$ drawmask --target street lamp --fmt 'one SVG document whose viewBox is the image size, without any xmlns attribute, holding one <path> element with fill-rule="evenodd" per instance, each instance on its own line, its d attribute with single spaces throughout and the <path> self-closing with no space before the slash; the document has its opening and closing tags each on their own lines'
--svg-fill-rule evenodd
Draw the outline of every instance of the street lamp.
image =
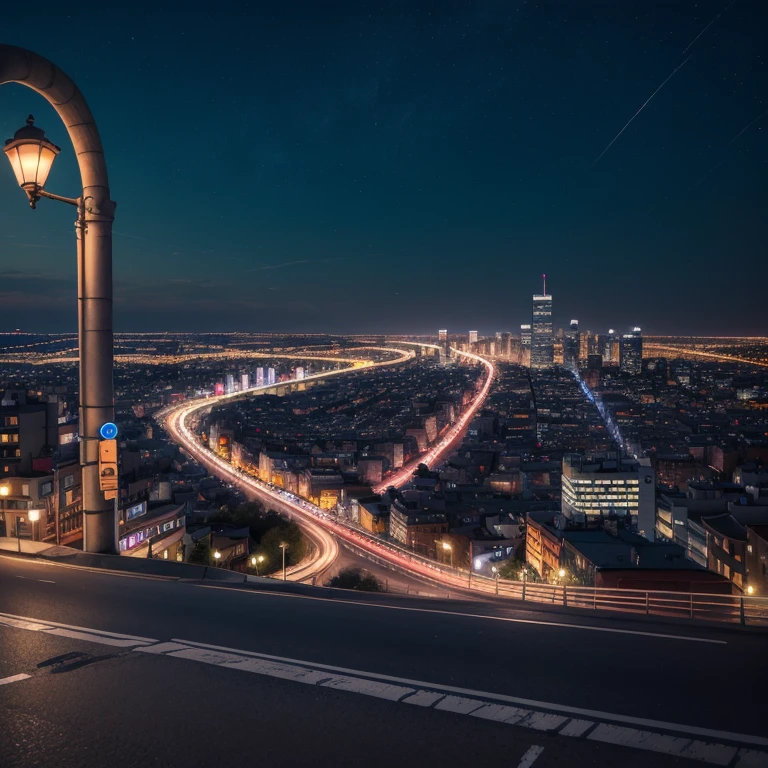
<svg viewBox="0 0 768 768">
<path fill-rule="evenodd" d="M 214 552 L 214 556 L 217 566 L 217 568 L 221 557 L 221 553 L 217 550 Z"/>
<path fill-rule="evenodd" d="M 29 199 L 30 206 L 34 209 L 41 196 L 48 195 L 43 190 L 54 160 L 61 150 L 46 138 L 43 130 L 34 125 L 34 117 L 29 114 L 25 126 L 16 131 L 13 138 L 5 142 L 4 151 L 10 162 L 19 185 L 26 193 Z"/>
<path fill-rule="evenodd" d="M 27 86 L 41 95 L 52 105 L 66 127 L 74 148 L 83 187 L 78 198 L 67 198 L 44 191 L 53 162 L 60 151 L 35 124 L 32 116 L 5 144 L 4 149 L 18 184 L 25 192 L 32 208 L 44 197 L 74 205 L 78 211 L 76 223 L 78 284 L 79 410 L 80 462 L 82 473 L 83 549 L 88 552 L 113 553 L 117 552 L 117 531 L 115 507 L 112 499 L 105 498 L 100 486 L 99 454 L 100 428 L 114 419 L 112 304 L 112 227 L 115 203 L 111 200 L 105 158 L 99 133 L 84 97 L 71 79 L 50 61 L 30 51 L 0 43 L 0 84 L 15 83 Z"/>
<path fill-rule="evenodd" d="M 450 568 L 453 569 L 453 563 L 452 548 L 451 544 L 450 544 L 446 542 L 442 542 L 442 547 L 444 551 L 448 551 L 450 554 Z M 471 563 L 470 566 L 471 568 Z"/>
<path fill-rule="evenodd" d="M 282 550 L 282 567 L 283 581 L 286 581 L 286 550 L 289 544 L 285 543 L 280 543 L 280 547 Z"/>
<path fill-rule="evenodd" d="M 32 540 L 35 541 L 36 540 L 35 533 L 36 524 L 40 518 L 40 509 L 30 509 L 28 513 L 28 519 L 32 524 Z"/>
<path fill-rule="evenodd" d="M 494 565 L 493 567 L 492 565 L 492 571 L 494 575 L 495 581 L 495 591 L 498 596 L 499 592 L 499 572 L 498 568 Z"/>
<path fill-rule="evenodd" d="M 0 486 L 0 496 L 4 496 L 2 497 L 8 496 L 9 492 L 9 487 L 6 485 L 2 486 Z"/>
<path fill-rule="evenodd" d="M 748 595 L 753 595 L 755 590 L 753 585 L 748 585 L 746 590 Z"/>
<path fill-rule="evenodd" d="M 258 577 L 259 575 L 259 567 L 264 561 L 264 556 L 262 555 L 257 556 L 251 556 L 251 564 L 256 570 Z"/>
</svg>

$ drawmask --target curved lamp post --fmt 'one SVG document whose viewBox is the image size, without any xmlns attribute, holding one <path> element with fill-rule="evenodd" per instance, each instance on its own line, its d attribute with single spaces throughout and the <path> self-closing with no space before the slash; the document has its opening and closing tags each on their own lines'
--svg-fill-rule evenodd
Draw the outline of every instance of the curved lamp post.
<svg viewBox="0 0 768 768">
<path fill-rule="evenodd" d="M 59 150 L 35 125 L 33 117 L 5 145 L 4 150 L 11 163 L 19 185 L 26 193 L 33 209 L 42 196 L 77 206 L 78 214 L 76 223 L 78 274 L 79 396 L 80 462 L 82 469 L 84 548 L 88 552 L 116 553 L 117 527 L 113 501 L 105 499 L 99 485 L 99 428 L 105 423 L 114 421 L 112 305 L 112 226 L 115 204 L 111 199 L 103 150 L 97 128 L 84 98 L 71 79 L 52 63 L 35 53 L 0 43 L 0 85 L 11 82 L 25 85 L 43 96 L 55 109 L 66 127 L 74 147 L 81 175 L 82 193 L 79 198 L 66 198 L 46 192 L 44 187 L 53 162 Z"/>
</svg>

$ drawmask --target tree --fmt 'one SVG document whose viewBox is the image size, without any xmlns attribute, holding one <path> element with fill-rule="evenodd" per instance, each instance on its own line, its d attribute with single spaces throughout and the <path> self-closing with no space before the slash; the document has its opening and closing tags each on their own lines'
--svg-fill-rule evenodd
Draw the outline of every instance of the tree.
<svg viewBox="0 0 768 768">
<path fill-rule="evenodd" d="M 207 538 L 203 538 L 196 543 L 191 553 L 190 552 L 189 562 L 192 563 L 204 565 L 209 565 L 211 558 L 211 550 Z"/>
<path fill-rule="evenodd" d="M 431 475 L 430 471 L 427 465 L 421 462 L 417 467 L 415 474 L 419 478 L 429 478 Z"/>
<path fill-rule="evenodd" d="M 383 591 L 380 581 L 373 574 L 364 573 L 358 568 L 349 567 L 342 570 L 327 583 L 326 586 L 343 589 L 372 592 L 378 592 Z"/>
</svg>

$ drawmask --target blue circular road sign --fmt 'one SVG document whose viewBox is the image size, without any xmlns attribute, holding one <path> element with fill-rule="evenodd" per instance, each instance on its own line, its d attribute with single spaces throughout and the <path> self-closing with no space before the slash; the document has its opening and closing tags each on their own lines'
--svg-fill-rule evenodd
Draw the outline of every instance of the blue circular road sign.
<svg viewBox="0 0 768 768">
<path fill-rule="evenodd" d="M 108 440 L 116 438 L 118 431 L 117 425 L 111 422 L 107 422 L 100 427 L 99 434 L 103 439 Z"/>
</svg>

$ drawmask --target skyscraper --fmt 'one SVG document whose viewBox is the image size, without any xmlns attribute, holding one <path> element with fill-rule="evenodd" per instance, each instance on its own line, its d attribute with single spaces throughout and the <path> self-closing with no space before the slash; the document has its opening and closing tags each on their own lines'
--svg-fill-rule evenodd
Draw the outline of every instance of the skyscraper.
<svg viewBox="0 0 768 768">
<path fill-rule="evenodd" d="M 609 329 L 608 334 L 601 334 L 598 338 L 598 353 L 602 355 L 603 365 L 610 365 L 618 362 L 617 339 L 614 329 Z"/>
<path fill-rule="evenodd" d="M 546 275 L 543 275 L 543 294 L 533 296 L 533 308 L 531 342 L 531 369 L 543 369 L 551 367 L 554 362 L 554 345 L 552 323 L 552 296 L 546 293 Z"/>
<path fill-rule="evenodd" d="M 642 340 L 641 329 L 635 326 L 631 332 L 623 334 L 620 340 L 619 349 L 619 362 L 621 371 L 633 375 L 639 375 L 642 371 Z"/>
<path fill-rule="evenodd" d="M 478 342 L 478 331 L 474 330 L 470 330 L 469 333 L 469 343 L 470 345 L 475 344 Z"/>
<path fill-rule="evenodd" d="M 263 386 L 265 382 L 265 373 L 263 367 L 258 367 L 256 370 L 256 386 Z"/>
<path fill-rule="evenodd" d="M 241 392 L 250 388 L 250 375 L 247 373 L 241 373 Z"/>
<path fill-rule="evenodd" d="M 225 390 L 227 394 L 231 393 L 235 391 L 234 378 L 234 374 L 226 374 L 226 381 Z"/>
<path fill-rule="evenodd" d="M 441 349 L 440 351 L 441 357 L 450 357 L 450 349 L 448 339 L 448 332 L 445 328 L 438 331 L 438 342 Z"/>
<path fill-rule="evenodd" d="M 275 370 L 272 366 L 267 369 L 267 379 L 266 383 L 269 385 L 275 384 L 276 380 L 276 375 Z"/>
<path fill-rule="evenodd" d="M 524 324 L 520 326 L 521 330 L 520 364 L 525 367 L 530 367 L 531 361 L 531 324 Z"/>
<path fill-rule="evenodd" d="M 581 343 L 578 320 L 571 320 L 569 329 L 566 333 L 563 342 L 563 363 L 566 368 L 579 369 Z"/>
</svg>

